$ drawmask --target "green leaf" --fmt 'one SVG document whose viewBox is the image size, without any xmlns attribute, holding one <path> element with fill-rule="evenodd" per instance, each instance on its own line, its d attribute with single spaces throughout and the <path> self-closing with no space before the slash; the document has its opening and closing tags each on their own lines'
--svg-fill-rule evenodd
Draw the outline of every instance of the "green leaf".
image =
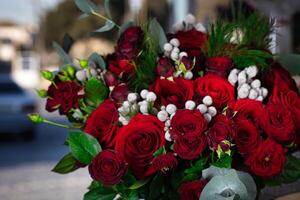
<svg viewBox="0 0 300 200">
<path fill-rule="evenodd" d="M 134 22 L 132 21 L 127 21 L 123 24 L 122 25 L 119 30 L 119 38 L 121 34 L 130 27 L 134 25 Z"/>
<path fill-rule="evenodd" d="M 116 24 L 111 21 L 107 21 L 106 20 L 105 25 L 98 29 L 93 32 L 105 32 L 110 30 L 114 28 L 115 25 Z"/>
<path fill-rule="evenodd" d="M 94 12 L 97 12 L 98 8 L 97 7 L 92 1 L 88 0 L 75 0 L 75 3 L 78 8 L 84 13 L 88 15 L 90 15 Z"/>
<path fill-rule="evenodd" d="M 156 19 L 152 19 L 150 22 L 149 29 L 151 35 L 154 40 L 156 40 L 159 44 L 160 50 L 161 52 L 165 51 L 163 49 L 165 43 L 167 43 L 167 40 L 166 35 L 163 29 L 159 23 Z"/>
<path fill-rule="evenodd" d="M 191 167 L 185 170 L 184 173 L 189 174 L 191 174 L 200 173 L 200 176 L 203 169 L 204 169 L 205 165 L 206 164 L 208 159 L 207 157 L 204 157 L 195 162 L 195 164 Z"/>
<path fill-rule="evenodd" d="M 70 57 L 69 56 L 59 44 L 55 42 L 53 42 L 53 47 L 56 51 L 57 53 L 60 57 L 63 62 L 63 63 L 67 64 L 72 62 Z"/>
<path fill-rule="evenodd" d="M 54 79 L 54 74 L 50 71 L 46 70 L 42 70 L 41 72 L 41 76 L 45 79 L 51 81 Z"/>
<path fill-rule="evenodd" d="M 156 157 L 165 153 L 166 151 L 164 147 L 162 147 L 158 149 L 153 155 L 155 157 Z"/>
<path fill-rule="evenodd" d="M 88 134 L 78 131 L 71 131 L 67 140 L 69 145 L 70 150 L 74 157 L 81 162 L 85 164 L 90 164 L 94 157 L 101 151 L 101 147 L 97 140 L 95 138 Z"/>
<path fill-rule="evenodd" d="M 112 200 L 117 195 L 116 191 L 115 191 L 111 188 L 100 186 L 91 190 L 85 194 L 83 200 Z"/>
<path fill-rule="evenodd" d="M 88 188 L 89 190 L 93 190 L 94 189 L 102 186 L 100 182 L 93 180 L 89 186 Z"/>
<path fill-rule="evenodd" d="M 43 89 L 39 90 L 36 90 L 37 93 L 39 97 L 43 98 L 47 98 L 48 94 L 47 95 L 47 90 Z"/>
<path fill-rule="evenodd" d="M 89 56 L 88 60 L 94 62 L 97 66 L 98 67 L 102 69 L 106 69 L 106 64 L 104 60 L 101 55 L 100 55 L 97 53 L 93 53 L 93 54 Z"/>
<path fill-rule="evenodd" d="M 92 106 L 96 107 L 106 99 L 109 93 L 109 91 L 107 87 L 102 81 L 98 80 L 95 78 L 91 78 L 91 79 L 87 81 L 84 89 L 85 91 L 85 99 L 88 104 Z"/>
<path fill-rule="evenodd" d="M 105 11 L 107 15 L 111 20 L 112 18 L 112 16 L 110 11 L 110 7 L 109 3 L 110 5 L 110 0 L 105 0 L 104 5 Z"/>
<path fill-rule="evenodd" d="M 148 200 L 157 200 L 158 198 L 161 194 L 162 189 L 164 185 L 164 176 L 163 176 L 159 174 L 157 174 L 157 176 L 156 174 L 151 182 L 149 189 L 150 190 Z"/>
<path fill-rule="evenodd" d="M 136 190 L 132 190 L 129 195 L 127 199 L 128 200 L 135 200 L 139 199 L 138 196 L 138 191 Z"/>
<path fill-rule="evenodd" d="M 56 164 L 56 166 L 51 170 L 54 172 L 61 174 L 66 174 L 74 171 L 79 168 L 76 165 L 76 160 L 72 154 L 70 153 L 66 155 Z"/>
<path fill-rule="evenodd" d="M 231 168 L 232 158 L 232 157 L 227 154 L 223 154 L 225 155 L 221 155 L 223 156 L 215 162 L 213 163 L 211 163 L 211 165 L 221 168 Z"/>
<path fill-rule="evenodd" d="M 138 180 L 132 185 L 127 189 L 135 190 L 138 189 L 142 187 L 149 182 L 150 178 L 142 180 Z"/>
<path fill-rule="evenodd" d="M 265 180 L 265 184 L 269 186 L 276 186 L 278 185 L 291 183 L 299 179 L 300 177 L 300 159 L 298 159 L 295 157 L 291 155 L 288 155 L 287 158 L 287 162 L 281 174 L 280 175 L 270 179 Z"/>
</svg>

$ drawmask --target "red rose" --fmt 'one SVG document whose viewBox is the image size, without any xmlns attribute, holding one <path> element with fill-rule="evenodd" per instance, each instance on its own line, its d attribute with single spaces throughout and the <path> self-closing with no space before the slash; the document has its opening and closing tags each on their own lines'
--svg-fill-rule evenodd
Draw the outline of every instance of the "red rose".
<svg viewBox="0 0 300 200">
<path fill-rule="evenodd" d="M 110 62 L 108 68 L 111 72 L 117 76 L 122 76 L 120 75 L 126 74 L 126 75 L 130 74 L 134 71 L 134 67 L 132 63 L 128 60 L 122 59 L 118 59 L 120 60 L 117 60 Z"/>
<path fill-rule="evenodd" d="M 129 164 L 130 168 L 138 179 L 142 179 L 153 174 L 156 170 L 154 168 L 152 164 L 154 158 L 153 154 L 160 148 L 164 146 L 165 142 L 164 135 L 164 124 L 155 117 L 151 115 L 143 115 L 139 114 L 130 120 L 128 125 L 122 127 L 119 131 L 116 138 L 116 142 L 115 149 L 122 154 L 122 155 Z"/>
<path fill-rule="evenodd" d="M 155 157 L 153 161 L 153 166 L 156 171 L 162 171 L 164 173 L 172 169 L 175 169 L 177 167 L 178 163 L 178 162 L 174 154 L 169 152 L 168 153 Z"/>
<path fill-rule="evenodd" d="M 128 86 L 125 84 L 120 84 L 116 86 L 115 86 L 112 91 L 110 96 L 115 102 L 120 103 L 125 102 L 123 101 L 127 100 L 127 97 L 129 93 L 129 91 Z"/>
<path fill-rule="evenodd" d="M 285 144 L 293 142 L 296 136 L 295 131 L 296 131 L 296 127 L 294 123 L 292 113 L 286 107 L 281 104 L 276 104 L 269 102 L 267 106 L 266 107 L 265 117 L 263 117 L 263 123 L 262 127 L 269 137 L 275 140 L 280 143 L 284 143 Z"/>
<path fill-rule="evenodd" d="M 174 141 L 174 152 L 178 154 L 178 156 L 182 158 L 182 159 L 191 160 L 198 158 L 202 152 L 205 148 L 207 144 L 206 137 L 203 135 L 199 136 L 195 135 L 187 135 L 180 137 Z"/>
<path fill-rule="evenodd" d="M 234 88 L 228 81 L 216 75 L 214 75 L 210 74 L 203 77 L 197 79 L 195 83 L 196 87 L 196 92 L 200 98 L 202 98 L 208 95 L 212 97 L 213 101 L 213 106 L 214 104 L 217 109 L 221 109 L 227 106 L 227 104 L 235 99 L 235 95 Z"/>
<path fill-rule="evenodd" d="M 91 176 L 94 180 L 99 181 L 105 185 L 107 186 L 111 186 L 119 183 L 120 182 L 122 177 L 126 174 L 127 170 L 127 165 L 125 161 L 120 155 L 119 153 L 109 150 L 103 150 L 97 155 L 89 166 L 89 172 Z"/>
<path fill-rule="evenodd" d="M 195 180 L 197 181 L 186 182 L 181 184 L 178 191 L 180 195 L 180 199 L 183 200 L 199 200 L 202 191 L 208 182 L 205 180 Z"/>
<path fill-rule="evenodd" d="M 174 67 L 171 60 L 169 58 L 165 57 L 161 58 L 159 60 L 156 68 L 157 72 L 158 75 L 166 78 L 171 77 L 175 71 Z"/>
<path fill-rule="evenodd" d="M 118 81 L 114 74 L 112 72 L 108 71 L 106 71 L 104 75 L 104 79 L 107 86 L 109 87 L 117 85 Z"/>
<path fill-rule="evenodd" d="M 227 78 L 228 73 L 229 71 L 232 67 L 232 62 L 230 58 L 223 56 L 225 57 L 219 56 L 221 57 L 213 57 L 207 58 L 206 63 L 206 69 L 207 73 L 211 74 L 215 74 L 218 75 L 223 78 Z"/>
<path fill-rule="evenodd" d="M 158 97 L 158 102 L 164 105 L 173 104 L 177 106 L 179 108 L 183 108 L 187 100 L 191 100 L 193 97 L 194 91 L 193 82 L 189 80 L 186 80 L 181 78 L 177 78 L 172 81 L 165 79 L 157 79 L 152 87 L 152 89 L 156 94 Z"/>
<path fill-rule="evenodd" d="M 286 149 L 285 149 L 274 141 L 270 139 L 267 139 L 259 145 L 257 149 L 250 154 L 249 156 L 246 160 L 246 164 L 251 172 L 258 176 L 264 177 L 265 178 L 269 178 L 280 174 L 286 162 Z"/>
<path fill-rule="evenodd" d="M 217 150 L 219 144 L 221 144 L 221 142 L 225 140 L 229 140 L 230 141 L 234 134 L 234 131 L 232 127 L 232 123 L 225 115 L 221 114 L 219 114 L 213 119 L 213 123 L 211 127 L 209 129 L 207 133 L 207 135 L 208 143 L 211 149 Z"/>
<path fill-rule="evenodd" d="M 239 153 L 243 155 L 247 155 L 249 154 L 253 151 L 260 145 L 262 141 L 258 128 L 249 120 L 245 118 L 238 118 L 235 123 L 236 131 L 236 135 L 235 133 L 234 140 L 236 145 Z"/>
<path fill-rule="evenodd" d="M 58 109 L 60 114 L 66 114 L 73 108 L 78 108 L 79 106 L 79 100 L 84 96 L 79 94 L 82 90 L 83 88 L 78 83 L 70 81 L 65 81 L 63 82 L 58 82 L 54 84 L 51 84 L 48 89 L 48 97 L 46 105 L 46 110 L 50 112 L 52 112 Z"/>
<path fill-rule="evenodd" d="M 119 114 L 115 105 L 112 100 L 106 100 L 101 104 L 93 111 L 89 117 L 86 122 L 86 125 L 84 131 L 89 134 L 97 138 L 101 145 L 105 148 L 113 148 L 114 146 L 115 140 L 115 136 L 118 129 L 118 122 Z"/>
</svg>

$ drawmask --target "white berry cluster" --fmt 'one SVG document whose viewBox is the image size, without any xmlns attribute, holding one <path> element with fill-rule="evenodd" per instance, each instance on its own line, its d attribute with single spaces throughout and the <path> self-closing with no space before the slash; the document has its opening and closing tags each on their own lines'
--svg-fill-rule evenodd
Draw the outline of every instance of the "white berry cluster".
<svg viewBox="0 0 300 200">
<path fill-rule="evenodd" d="M 233 69 L 230 73 L 228 77 L 228 80 L 234 87 L 237 83 L 237 91 L 238 99 L 245 99 L 247 98 L 255 100 L 262 101 L 266 98 L 268 94 L 268 90 L 265 88 L 261 86 L 261 82 L 259 79 L 255 79 L 256 74 L 257 76 L 258 70 L 256 66 L 250 66 L 241 71 L 237 69 Z"/>
<path fill-rule="evenodd" d="M 168 141 L 172 141 L 171 136 L 169 132 L 172 117 L 175 115 L 177 108 L 174 104 L 169 104 L 165 107 L 166 106 L 162 106 L 160 111 L 157 113 L 157 117 L 160 121 L 165 123 L 165 130 L 164 128 L 165 134 L 165 139 Z"/>
<path fill-rule="evenodd" d="M 179 45 L 180 47 L 180 41 L 176 38 L 172 38 L 169 42 L 164 44 L 164 55 L 171 58 L 174 61 L 179 61 L 182 57 L 187 56 L 188 56 L 186 52 L 180 52 Z"/>
<path fill-rule="evenodd" d="M 211 97 L 209 96 L 205 96 L 202 101 L 202 104 L 199 104 L 197 107 L 197 108 L 203 115 L 207 122 L 210 122 L 211 121 L 213 117 L 217 115 L 217 111 L 215 107 L 213 106 L 212 105 L 213 101 Z"/>
<path fill-rule="evenodd" d="M 206 29 L 203 25 L 202 23 L 196 23 L 196 19 L 194 15 L 190 14 L 188 14 L 185 18 L 185 20 L 179 23 L 173 25 L 173 29 L 175 32 L 180 31 L 186 31 L 190 30 L 194 28 L 198 31 L 205 33 L 206 33 Z"/>
<path fill-rule="evenodd" d="M 75 75 L 78 80 L 83 82 L 92 77 L 96 77 L 101 71 L 101 69 L 98 69 L 98 70 L 95 68 L 90 67 L 88 68 L 82 69 L 77 71 Z"/>
</svg>

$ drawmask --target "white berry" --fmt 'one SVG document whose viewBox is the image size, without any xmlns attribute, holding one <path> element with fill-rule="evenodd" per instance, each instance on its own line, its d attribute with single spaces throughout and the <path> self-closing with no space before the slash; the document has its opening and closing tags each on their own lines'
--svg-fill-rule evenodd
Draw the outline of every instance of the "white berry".
<svg viewBox="0 0 300 200">
<path fill-rule="evenodd" d="M 178 47 L 174 47 L 172 51 L 173 52 L 179 53 L 180 51 Z"/>
<path fill-rule="evenodd" d="M 124 101 L 122 105 L 123 105 L 124 108 L 129 108 L 131 105 L 129 101 Z"/>
<path fill-rule="evenodd" d="M 143 99 L 146 99 L 146 97 L 149 91 L 145 89 L 143 90 L 142 90 L 140 94 Z"/>
<path fill-rule="evenodd" d="M 197 108 L 202 114 L 206 113 L 208 109 L 206 105 L 202 104 L 201 104 L 197 106 Z"/>
<path fill-rule="evenodd" d="M 247 74 L 249 78 L 253 78 L 257 75 L 258 71 L 257 67 L 255 66 L 252 66 L 248 67 L 245 69 Z"/>
<path fill-rule="evenodd" d="M 176 38 L 174 38 L 170 40 L 170 44 L 174 46 L 175 47 L 179 47 L 180 45 L 180 43 L 178 39 Z"/>
<path fill-rule="evenodd" d="M 208 106 L 212 105 L 213 102 L 211 97 L 209 96 L 205 96 L 202 101 L 206 106 Z"/>
<path fill-rule="evenodd" d="M 245 83 L 239 86 L 241 87 L 238 88 L 243 89 L 241 88 L 245 89 L 250 90 L 251 88 L 249 84 Z"/>
<path fill-rule="evenodd" d="M 238 76 L 238 81 L 239 85 L 244 84 L 242 83 L 246 83 L 247 80 L 245 71 L 243 71 L 239 73 Z"/>
<path fill-rule="evenodd" d="M 166 108 L 166 111 L 171 115 L 175 113 L 177 109 L 175 105 L 173 104 L 168 104 Z"/>
<path fill-rule="evenodd" d="M 217 112 L 216 108 L 212 106 L 211 105 L 208 109 L 208 113 L 213 117 L 216 116 Z"/>
<path fill-rule="evenodd" d="M 211 121 L 212 117 L 210 114 L 207 113 L 203 115 L 206 121 L 209 122 Z"/>
<path fill-rule="evenodd" d="M 168 130 L 167 132 L 166 130 L 165 135 L 165 139 L 170 142 L 172 141 L 171 136 Z"/>
<path fill-rule="evenodd" d="M 148 92 L 147 97 L 146 95 L 146 100 L 149 102 L 154 102 L 155 101 L 157 97 L 155 93 L 153 92 Z"/>
<path fill-rule="evenodd" d="M 196 19 L 194 15 L 190 14 L 188 14 L 185 19 L 185 21 L 187 24 L 194 25 L 196 23 Z"/>
<path fill-rule="evenodd" d="M 193 73 L 191 71 L 187 71 L 184 75 L 184 78 L 188 80 L 191 80 L 193 77 Z"/>
<path fill-rule="evenodd" d="M 132 103 L 136 101 L 137 99 L 137 95 L 134 93 L 129 93 L 127 98 L 130 103 Z"/>
<path fill-rule="evenodd" d="M 81 71 L 77 71 L 76 74 L 76 78 L 80 81 L 85 81 L 87 79 L 87 75 L 85 70 L 79 70 Z"/>
<path fill-rule="evenodd" d="M 162 122 L 165 122 L 168 118 L 168 113 L 165 111 L 159 111 L 157 115 L 158 119 Z"/>
<path fill-rule="evenodd" d="M 256 100 L 261 101 L 263 101 L 263 97 L 262 96 L 258 96 L 256 99 Z"/>
<path fill-rule="evenodd" d="M 175 32 L 177 32 L 184 29 L 183 23 L 179 22 L 181 23 L 174 24 L 173 27 L 172 27 Z"/>
<path fill-rule="evenodd" d="M 262 95 L 264 98 L 267 97 L 268 93 L 268 90 L 266 88 L 262 87 L 261 89 L 262 91 Z"/>
<path fill-rule="evenodd" d="M 146 114 L 148 113 L 148 106 L 144 104 L 143 103 L 140 107 L 140 109 L 141 113 Z"/>
<path fill-rule="evenodd" d="M 164 46 L 164 51 L 169 52 L 171 52 L 173 48 L 173 46 L 169 43 L 165 43 Z"/>
<path fill-rule="evenodd" d="M 168 127 L 170 127 L 171 123 L 171 121 L 170 120 L 166 120 L 165 122 L 165 126 Z"/>
<path fill-rule="evenodd" d="M 197 31 L 205 33 L 207 32 L 206 29 L 202 23 L 198 23 L 198 25 L 197 23 L 195 27 Z"/>
<path fill-rule="evenodd" d="M 261 83 L 260 80 L 257 79 L 251 82 L 251 87 L 254 88 L 260 88 L 261 87 Z"/>
<path fill-rule="evenodd" d="M 186 100 L 185 107 L 186 109 L 193 110 L 195 108 L 196 104 L 194 101 L 190 100 L 188 100 L 187 102 Z"/>
<path fill-rule="evenodd" d="M 249 90 L 247 88 L 243 87 L 241 87 L 238 91 L 238 96 L 240 99 L 244 99 L 248 97 L 249 93 Z"/>
<path fill-rule="evenodd" d="M 238 81 L 238 77 L 237 74 L 233 73 L 230 73 L 228 77 L 228 82 L 229 80 L 230 84 L 234 86 L 237 82 Z"/>
<path fill-rule="evenodd" d="M 249 99 L 256 99 L 258 96 L 258 94 L 256 90 L 252 89 L 251 89 L 249 93 Z"/>
<path fill-rule="evenodd" d="M 179 55 L 178 52 L 176 52 L 172 51 L 171 56 L 170 56 L 172 60 L 176 61 L 177 60 L 179 59 Z"/>
<path fill-rule="evenodd" d="M 184 57 L 188 57 L 188 54 L 185 52 L 180 52 L 179 54 L 179 58 L 182 59 Z"/>
</svg>

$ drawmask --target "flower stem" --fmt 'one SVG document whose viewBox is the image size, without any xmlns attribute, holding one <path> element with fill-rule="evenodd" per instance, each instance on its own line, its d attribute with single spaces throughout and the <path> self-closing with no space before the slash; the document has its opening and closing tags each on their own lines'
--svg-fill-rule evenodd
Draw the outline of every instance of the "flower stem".
<svg viewBox="0 0 300 200">
<path fill-rule="evenodd" d="M 106 21 L 108 21 L 112 23 L 119 29 L 122 28 L 120 26 L 110 19 L 96 12 L 92 12 L 92 14 Z"/>
<path fill-rule="evenodd" d="M 48 124 L 60 127 L 69 129 L 70 127 L 67 125 L 62 124 L 47 120 L 44 120 L 43 122 Z"/>
</svg>

